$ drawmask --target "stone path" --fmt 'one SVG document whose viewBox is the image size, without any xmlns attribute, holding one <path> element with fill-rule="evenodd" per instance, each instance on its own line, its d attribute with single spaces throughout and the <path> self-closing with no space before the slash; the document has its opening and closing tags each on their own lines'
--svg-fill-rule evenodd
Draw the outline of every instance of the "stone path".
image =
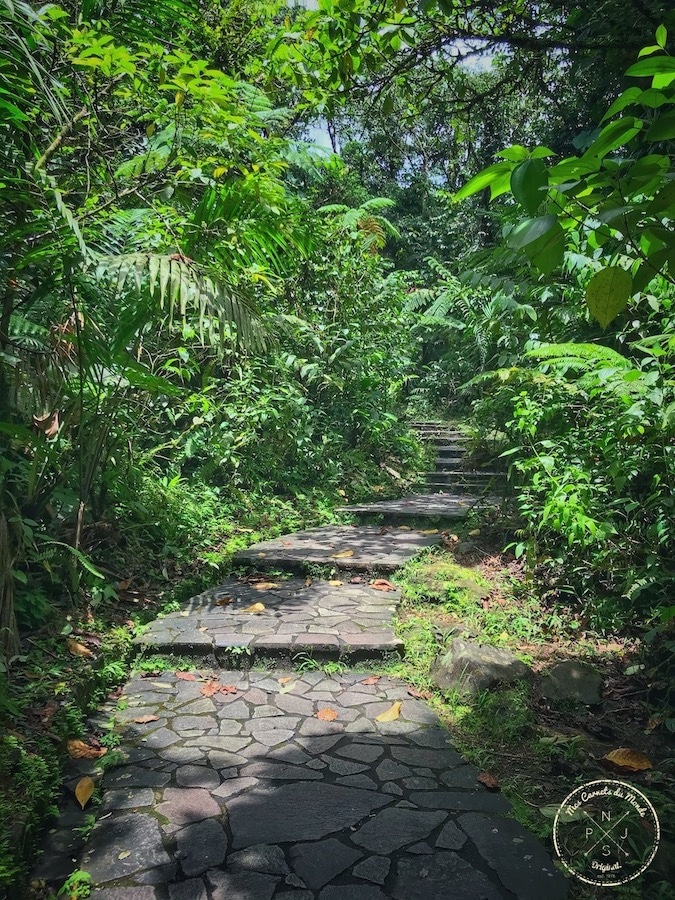
<svg viewBox="0 0 675 900">
<path fill-rule="evenodd" d="M 154 652 L 214 654 L 220 664 L 227 665 L 235 655 L 245 649 L 252 657 L 273 656 L 290 663 L 293 656 L 304 653 L 353 661 L 363 658 L 377 658 L 403 649 L 403 642 L 394 635 L 392 624 L 400 593 L 393 585 L 383 584 L 384 591 L 371 587 L 364 576 L 356 576 L 351 583 L 294 578 L 285 580 L 249 582 L 231 578 L 216 588 L 194 598 L 183 609 L 156 620 L 137 641 L 139 645 Z"/>
<path fill-rule="evenodd" d="M 404 651 L 391 624 L 400 592 L 382 577 L 441 539 L 433 528 L 330 526 L 284 536 L 237 553 L 234 562 L 254 570 L 193 598 L 180 610 L 155 620 L 137 640 L 139 650 L 198 657 L 199 673 L 173 671 L 132 677 L 117 704 L 109 702 L 91 724 L 104 732 L 111 716 L 120 748 L 106 755 L 103 779 L 97 760 L 72 760 L 59 825 L 50 834 L 34 876 L 57 886 L 78 866 L 90 873 L 96 900 L 511 900 L 564 900 L 568 885 L 542 846 L 513 819 L 507 800 L 478 783 L 478 772 L 452 748 L 449 735 L 430 708 L 399 680 L 354 672 L 331 676 L 316 670 L 320 661 L 339 659 L 355 665 Z M 463 514 L 476 498 L 438 495 L 389 502 L 389 510 L 436 518 L 440 504 Z M 99 780 L 103 794 L 96 824 L 85 842 L 87 809 L 81 810 L 74 793 L 83 776 Z M 307 578 L 260 574 L 259 569 L 311 572 Z M 241 660 L 266 665 L 267 671 L 241 671 Z M 330 581 L 315 576 L 319 566 L 333 573 Z M 368 504 L 351 511 L 372 511 Z"/>
<path fill-rule="evenodd" d="M 459 519 L 464 518 L 469 510 L 481 504 L 481 499 L 471 495 L 465 494 L 436 492 L 432 494 L 415 494 L 407 495 L 399 499 L 349 505 L 341 508 L 340 512 L 375 515 L 380 514 L 388 517 L 415 518 L 429 517 L 435 519 Z"/>
<path fill-rule="evenodd" d="M 420 900 L 498 900 L 502 898 L 562 900 L 566 895 L 566 883 L 541 845 L 509 816 L 509 805 L 500 794 L 487 792 L 476 780 L 478 772 L 451 748 L 448 735 L 423 701 L 413 698 L 401 682 L 354 673 L 332 677 L 317 673 L 216 671 L 187 682 L 173 673 L 134 679 L 124 688 L 122 708 L 115 711 L 125 763 L 105 773 L 102 811 L 79 864 L 91 874 L 97 900 Z M 392 722 L 377 720 L 396 704 L 401 714 Z M 79 762 L 77 777 L 93 770 L 94 763 Z M 74 799 L 65 816 L 78 815 Z"/>
<path fill-rule="evenodd" d="M 259 568 L 285 568 L 295 571 L 318 565 L 352 571 L 375 571 L 390 574 L 423 549 L 440 543 L 439 534 L 424 534 L 419 531 L 390 529 L 371 526 L 328 526 L 307 530 L 257 544 L 234 555 L 235 564 L 253 565 Z"/>
</svg>

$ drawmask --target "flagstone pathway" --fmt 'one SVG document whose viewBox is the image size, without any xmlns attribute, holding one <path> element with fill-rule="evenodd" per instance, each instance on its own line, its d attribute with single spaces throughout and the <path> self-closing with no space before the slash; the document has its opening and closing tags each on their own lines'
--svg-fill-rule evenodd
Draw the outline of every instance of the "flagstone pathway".
<svg viewBox="0 0 675 900">
<path fill-rule="evenodd" d="M 91 724 L 102 729 L 111 715 L 120 741 L 117 762 L 101 775 L 97 760 L 72 760 L 61 819 L 49 838 L 34 876 L 56 885 L 78 866 L 90 874 L 96 900 L 479 900 L 564 900 L 568 885 L 541 844 L 514 820 L 507 800 L 477 782 L 478 771 L 453 750 L 450 734 L 423 700 L 399 680 L 358 671 L 358 661 L 403 651 L 391 625 L 399 593 L 388 581 L 373 582 L 354 571 L 388 572 L 438 540 L 438 536 L 410 529 L 345 527 L 310 530 L 254 546 L 238 555 L 238 563 L 304 568 L 309 562 L 347 571 L 330 580 L 255 575 L 228 580 L 153 623 L 138 640 L 139 649 L 198 656 L 196 673 L 175 671 L 132 677 L 117 703 L 109 702 Z M 84 776 L 99 778 L 103 794 L 97 821 L 86 842 L 79 830 L 86 818 L 73 794 Z M 316 659 L 349 660 L 355 671 L 330 676 L 316 669 Z M 265 671 L 236 669 L 242 659 L 264 662 Z"/>
</svg>

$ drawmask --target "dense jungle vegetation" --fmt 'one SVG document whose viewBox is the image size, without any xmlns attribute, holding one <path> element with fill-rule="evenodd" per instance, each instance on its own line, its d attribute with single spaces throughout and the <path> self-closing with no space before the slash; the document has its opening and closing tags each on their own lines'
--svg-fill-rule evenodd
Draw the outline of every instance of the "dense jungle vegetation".
<svg viewBox="0 0 675 900">
<path fill-rule="evenodd" d="M 71 694 L 72 672 L 87 652 L 71 635 L 86 627 L 105 647 L 86 690 L 96 698 L 122 677 L 134 627 L 165 601 L 216 580 L 235 548 L 286 529 L 330 519 L 340 502 L 401 492 L 424 467 L 424 452 L 408 426 L 414 418 L 462 419 L 479 446 L 507 466 L 517 523 L 509 540 L 540 598 L 605 634 L 638 633 L 648 641 L 660 682 L 672 679 L 675 566 L 675 166 L 675 13 L 665 0 L 470 2 L 466 0 L 326 0 L 289 7 L 279 0 L 68 0 L 46 5 L 0 0 L 0 717 L 5 724 L 0 757 L 0 792 L 20 770 L 38 822 L 50 805 L 51 752 L 76 726 L 82 701 Z M 22 864 L 0 870 L 0 884 L 10 882 Z M 675 730 L 675 718 L 665 712 L 658 727 Z"/>
</svg>

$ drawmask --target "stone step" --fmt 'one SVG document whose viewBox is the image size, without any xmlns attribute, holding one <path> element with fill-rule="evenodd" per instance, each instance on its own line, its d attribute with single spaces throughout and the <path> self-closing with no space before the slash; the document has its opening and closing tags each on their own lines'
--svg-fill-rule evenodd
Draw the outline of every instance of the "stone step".
<svg viewBox="0 0 675 900">
<path fill-rule="evenodd" d="M 293 571 L 306 571 L 318 566 L 326 566 L 332 569 L 358 572 L 391 573 L 425 549 L 441 542 L 438 536 L 425 535 L 418 531 L 389 531 L 373 526 L 325 526 L 287 535 L 251 546 L 234 554 L 232 563 L 262 569 L 278 568 Z"/>
<path fill-rule="evenodd" d="M 467 454 L 466 448 L 457 446 L 459 447 L 438 447 L 437 458 L 439 460 L 446 461 L 463 459 Z"/>
<path fill-rule="evenodd" d="M 148 678 L 136 675 L 123 689 L 120 706 L 109 704 L 122 762 L 103 774 L 101 814 L 83 851 L 65 852 L 74 828 L 87 820 L 72 792 L 84 773 L 100 780 L 95 761 L 71 760 L 62 814 L 33 877 L 54 883 L 58 866 L 88 871 L 95 896 L 134 900 L 245 900 L 288 898 L 324 900 L 380 900 L 423 897 L 433 900 L 566 899 L 569 885 L 541 843 L 514 819 L 510 804 L 501 793 L 487 791 L 477 779 L 480 773 L 453 748 L 449 733 L 426 703 L 411 696 L 405 682 L 385 676 L 374 681 L 366 671 L 328 676 L 320 671 L 204 671 L 185 681 L 185 673 L 168 672 Z"/>
<path fill-rule="evenodd" d="M 381 516 L 388 521 L 395 521 L 399 519 L 413 518 L 418 519 L 429 518 L 434 520 L 441 519 L 459 519 L 464 518 L 469 510 L 478 502 L 476 497 L 459 492 L 453 492 L 442 495 L 425 493 L 408 495 L 398 499 L 355 504 L 344 507 L 338 511 L 358 515 Z"/>
<path fill-rule="evenodd" d="M 465 469 L 455 469 L 453 470 L 439 470 L 429 473 L 425 476 L 428 481 L 436 483 L 443 483 L 450 484 L 456 482 L 482 484 L 503 477 L 503 473 Z"/>
<path fill-rule="evenodd" d="M 323 660 L 340 660 L 351 663 L 382 659 L 393 653 L 399 653 L 404 645 L 393 632 L 393 617 L 401 595 L 398 590 L 378 590 L 370 586 L 367 578 L 361 575 L 359 583 L 294 578 L 276 579 L 270 576 L 267 581 L 230 578 L 221 584 L 189 600 L 182 609 L 155 620 L 135 642 L 140 649 L 151 652 L 210 656 L 226 667 L 263 659 L 290 665 L 294 657 L 301 655 Z"/>
</svg>

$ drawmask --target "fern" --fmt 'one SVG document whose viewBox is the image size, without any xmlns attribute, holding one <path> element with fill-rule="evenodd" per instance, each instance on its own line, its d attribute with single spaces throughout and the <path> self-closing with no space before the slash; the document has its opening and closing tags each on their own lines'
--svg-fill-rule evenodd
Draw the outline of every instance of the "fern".
<svg viewBox="0 0 675 900">
<path fill-rule="evenodd" d="M 562 344 L 545 344 L 525 352 L 526 357 L 558 363 L 587 371 L 595 370 L 598 364 L 613 366 L 618 369 L 626 370 L 634 368 L 632 362 L 626 357 L 610 348 L 598 344 L 569 342 Z"/>
</svg>

